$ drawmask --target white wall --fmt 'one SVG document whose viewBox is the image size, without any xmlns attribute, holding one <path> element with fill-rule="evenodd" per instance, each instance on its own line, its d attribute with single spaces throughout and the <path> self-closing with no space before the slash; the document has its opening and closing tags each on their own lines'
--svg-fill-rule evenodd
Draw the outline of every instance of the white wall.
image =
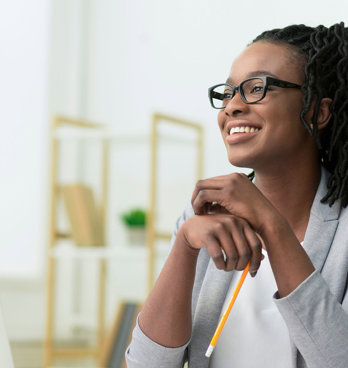
<svg viewBox="0 0 348 368">
<path fill-rule="evenodd" d="M 47 130 L 46 126 L 47 112 L 47 97 L 49 29 L 49 2 L 42 0 L 31 3 L 17 0 L 6 3 L 2 2 L 0 10 L 0 42 L 1 46 L 0 65 L 0 99 L 1 103 L 0 168 L 1 172 L 0 211 L 1 230 L 0 263 L 0 273 L 13 274 L 36 275 L 40 269 L 40 260 L 37 255 L 42 252 L 42 245 L 46 235 L 42 230 L 45 223 L 43 211 L 46 197 L 45 173 L 47 164 Z"/>
<path fill-rule="evenodd" d="M 43 327 L 43 258 L 47 233 L 46 211 L 47 185 L 47 110 L 48 66 L 50 26 L 50 2 L 45 0 L 27 1 L 16 0 L 0 3 L 0 124 L 1 128 L 0 141 L 0 269 L 0 300 L 10 334 L 31 334 L 42 335 Z M 30 318 L 35 319 L 35 327 L 32 334 Z"/>
<path fill-rule="evenodd" d="M 205 177 L 229 172 L 233 169 L 228 164 L 216 124 L 216 113 L 210 108 L 206 89 L 211 85 L 225 80 L 232 60 L 255 36 L 265 29 L 296 23 L 329 25 L 342 20 L 347 22 L 348 4 L 345 0 L 326 2 L 294 0 L 290 2 L 262 1 L 234 2 L 230 0 L 171 0 L 49 0 L 23 1 L 15 0 L 0 4 L 0 39 L 2 47 L 0 70 L 1 129 L 0 142 L 1 197 L 0 216 L 1 224 L 0 274 L 18 277 L 43 277 L 43 258 L 47 237 L 47 188 L 48 148 L 47 141 L 50 115 L 58 113 L 108 124 L 115 132 L 148 133 L 152 111 L 156 110 L 201 123 L 205 130 Z M 24 293 L 22 289 L 28 290 L 29 284 L 18 284 L 14 290 L 3 280 L 0 295 L 11 338 L 19 338 L 28 335 L 24 326 L 30 314 L 33 328 L 29 335 L 38 337 L 42 334 L 44 283 L 39 281 L 32 285 L 32 293 Z M 146 202 L 147 190 L 146 163 L 139 160 L 129 165 L 123 165 L 119 172 L 126 178 L 118 190 L 125 194 L 136 169 L 141 168 L 137 180 L 143 183 L 144 192 L 138 201 Z M 14 306 L 27 304 L 29 308 L 19 314 Z M 124 203 L 129 203 L 129 193 Z"/>
</svg>

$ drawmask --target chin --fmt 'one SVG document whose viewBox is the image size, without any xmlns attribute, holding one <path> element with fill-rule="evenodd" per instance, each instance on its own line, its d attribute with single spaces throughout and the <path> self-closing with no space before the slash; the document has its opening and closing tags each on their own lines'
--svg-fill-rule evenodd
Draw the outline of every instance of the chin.
<svg viewBox="0 0 348 368">
<path fill-rule="evenodd" d="M 249 157 L 248 158 L 244 156 L 243 157 L 239 157 L 228 152 L 227 154 L 228 160 L 230 163 L 232 165 L 236 167 L 245 168 L 252 168 L 253 164 L 252 163 L 253 160 Z"/>
</svg>

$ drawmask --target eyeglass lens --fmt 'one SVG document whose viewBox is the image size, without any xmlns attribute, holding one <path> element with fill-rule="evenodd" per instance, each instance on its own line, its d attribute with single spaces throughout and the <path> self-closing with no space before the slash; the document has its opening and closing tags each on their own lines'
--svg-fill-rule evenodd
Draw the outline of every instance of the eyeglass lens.
<svg viewBox="0 0 348 368">
<path fill-rule="evenodd" d="M 258 78 L 252 78 L 241 83 L 240 87 L 242 96 L 241 95 L 242 99 L 246 102 L 255 102 L 261 100 L 264 96 L 264 83 L 262 79 Z M 234 96 L 236 88 L 232 89 L 230 85 L 224 84 L 214 88 L 212 92 L 212 100 L 215 108 L 221 108 L 225 107 L 228 103 Z"/>
</svg>

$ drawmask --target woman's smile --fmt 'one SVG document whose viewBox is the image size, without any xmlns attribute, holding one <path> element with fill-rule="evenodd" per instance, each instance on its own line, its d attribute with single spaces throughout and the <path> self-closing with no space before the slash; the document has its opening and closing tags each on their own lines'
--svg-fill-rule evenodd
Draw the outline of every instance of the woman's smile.
<svg viewBox="0 0 348 368">
<path fill-rule="evenodd" d="M 241 120 L 233 121 L 226 124 L 226 129 L 225 138 L 226 144 L 233 144 L 245 141 L 253 137 L 262 129 L 260 126 L 250 122 Z"/>
</svg>

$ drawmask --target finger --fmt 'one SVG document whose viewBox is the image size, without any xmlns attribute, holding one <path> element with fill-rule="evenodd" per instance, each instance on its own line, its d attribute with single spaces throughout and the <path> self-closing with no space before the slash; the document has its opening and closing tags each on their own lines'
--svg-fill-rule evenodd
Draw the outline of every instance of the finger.
<svg viewBox="0 0 348 368">
<path fill-rule="evenodd" d="M 266 246 L 264 241 L 260 234 L 256 232 L 255 234 L 259 239 L 261 243 L 263 249 L 266 250 Z"/>
<path fill-rule="evenodd" d="M 205 214 L 204 210 L 205 211 L 213 208 L 214 206 L 219 205 L 220 207 L 224 207 L 221 198 L 221 190 L 211 189 L 202 189 L 204 190 L 200 190 L 198 194 L 192 203 L 192 206 L 194 210 L 195 214 L 200 215 Z"/>
<path fill-rule="evenodd" d="M 230 214 L 227 210 L 216 202 L 208 202 L 204 204 L 202 210 L 201 209 L 202 214 L 214 215 L 219 214 Z"/>
<path fill-rule="evenodd" d="M 206 248 L 210 256 L 218 269 L 223 270 L 225 267 L 224 255 L 223 254 L 221 245 L 217 238 L 214 236 L 210 236 L 207 240 Z"/>
<path fill-rule="evenodd" d="M 223 188 L 224 180 L 225 176 L 218 176 L 212 178 L 204 179 L 200 180 L 197 182 L 191 198 L 191 202 L 193 202 L 196 198 L 198 194 L 201 190 L 209 189 L 213 189 L 218 190 L 222 188 Z"/>
<path fill-rule="evenodd" d="M 230 271 L 235 269 L 238 261 L 238 253 L 235 246 L 233 238 L 231 234 L 231 219 L 226 217 L 220 221 L 222 222 L 217 222 L 215 226 L 215 236 L 218 240 L 223 251 L 225 255 L 224 262 L 225 260 L 225 264 L 224 271 Z M 230 217 L 232 216 L 227 216 Z"/>
<path fill-rule="evenodd" d="M 225 269 L 226 271 L 230 271 L 236 269 L 238 261 L 238 253 L 236 249 L 236 247 L 232 238 L 233 237 L 230 237 L 229 242 L 225 245 L 223 245 L 223 250 L 227 249 L 227 251 L 225 251 L 226 256 L 225 263 Z"/>
<path fill-rule="evenodd" d="M 235 242 L 237 251 L 238 253 L 238 261 L 235 267 L 236 270 L 244 270 L 248 263 L 249 263 L 251 256 L 252 253 L 245 239 L 239 239 L 241 240 Z"/>
<path fill-rule="evenodd" d="M 231 235 L 232 235 L 235 246 L 238 256 L 238 260 L 235 269 L 239 270 L 243 270 L 251 259 L 252 253 L 248 242 L 246 238 L 245 233 L 242 226 L 240 221 L 237 223 L 233 223 L 231 226 Z"/>
<path fill-rule="evenodd" d="M 260 239 L 258 235 L 250 226 L 246 226 L 244 229 L 245 238 L 246 238 L 250 248 L 251 252 L 251 254 L 249 272 L 252 277 L 255 277 L 260 265 L 263 258 L 262 251 L 262 244 Z"/>
</svg>

